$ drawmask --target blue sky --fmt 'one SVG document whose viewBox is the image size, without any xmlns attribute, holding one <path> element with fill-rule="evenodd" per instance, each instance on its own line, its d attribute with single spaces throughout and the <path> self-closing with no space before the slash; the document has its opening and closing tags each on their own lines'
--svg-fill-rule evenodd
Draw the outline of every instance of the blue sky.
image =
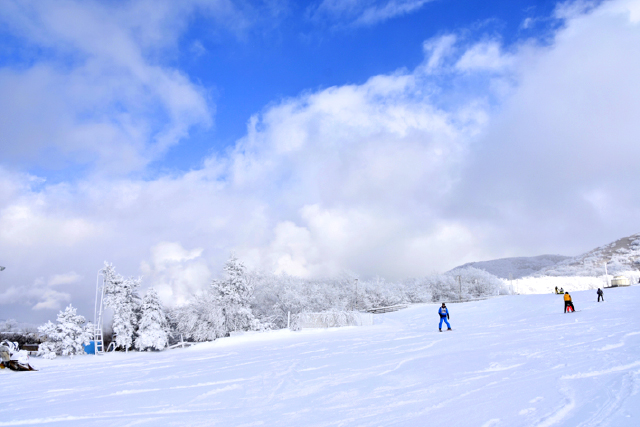
<svg viewBox="0 0 640 427">
<path fill-rule="evenodd" d="M 45 320 L 69 302 L 90 313 L 97 270 L 108 260 L 124 275 L 142 275 L 144 286 L 155 286 L 165 304 L 178 304 L 208 284 L 232 251 L 252 268 L 307 277 L 348 274 L 399 279 L 444 271 L 466 262 L 511 256 L 576 255 L 639 230 L 640 194 L 636 171 L 640 150 L 640 0 L 545 2 L 496 2 L 397 0 L 327 0 L 314 2 L 205 0 L 53 1 L 8 0 L 0 3 L 0 261 L 0 311 L 4 316 Z"/>
<path fill-rule="evenodd" d="M 248 118 L 271 104 L 307 91 L 316 91 L 332 86 L 364 83 L 372 76 L 394 72 L 399 69 L 412 70 L 424 60 L 423 42 L 442 34 L 457 33 L 469 44 L 484 38 L 498 38 L 506 48 L 523 40 L 532 38 L 541 43 L 560 22 L 551 15 L 557 3 L 550 1 L 496 1 L 478 2 L 458 0 L 408 1 L 393 2 L 371 1 L 323 2 L 329 4 L 353 4 L 346 9 L 322 7 L 322 2 L 254 2 L 236 5 L 230 23 L 221 23 L 217 17 L 202 11 L 202 5 L 195 4 L 182 19 L 181 30 L 171 42 L 157 50 L 144 51 L 150 62 L 180 71 L 203 91 L 210 108 L 211 124 L 191 127 L 188 137 L 173 145 L 169 151 L 154 161 L 148 173 L 196 168 L 201 166 L 204 158 L 216 151 L 223 151 L 245 135 Z M 3 54 L 0 61 L 7 68 L 26 68 L 41 63 L 53 63 L 57 67 L 73 67 L 82 61 L 82 55 L 71 49 L 30 40 L 22 34 L 10 30 L 2 33 Z M 81 164 L 38 162 L 33 165 L 25 164 L 26 169 L 54 181 L 73 179 L 89 171 Z M 357 21 L 368 11 L 381 9 L 396 4 L 412 6 L 410 11 L 389 13 L 369 22 Z M 105 3 L 116 8 L 119 3 Z M 164 120 L 161 114 L 156 119 Z"/>
<path fill-rule="evenodd" d="M 374 75 L 389 73 L 402 68 L 413 69 L 423 61 L 423 41 L 444 33 L 462 33 L 470 42 L 485 37 L 499 37 L 506 47 L 527 38 L 535 38 L 542 43 L 559 21 L 550 17 L 557 3 L 550 1 L 489 1 L 436 0 L 426 2 L 412 12 L 398 15 L 370 24 L 353 24 L 358 15 L 334 16 L 316 12 L 320 2 L 293 2 L 282 4 L 279 16 L 258 20 L 255 27 L 240 33 L 211 30 L 211 21 L 197 17 L 181 40 L 182 45 L 174 64 L 207 87 L 216 106 L 215 126 L 207 131 L 196 131 L 188 143 L 175 146 L 165 160 L 169 167 L 186 168 L 197 166 L 209 150 L 216 150 L 232 144 L 245 133 L 248 117 L 280 99 L 295 96 L 304 91 L 321 89 L 336 85 L 361 84 Z M 523 25 L 528 18 L 532 25 L 525 29 Z M 266 7 L 258 5 L 256 14 Z"/>
</svg>

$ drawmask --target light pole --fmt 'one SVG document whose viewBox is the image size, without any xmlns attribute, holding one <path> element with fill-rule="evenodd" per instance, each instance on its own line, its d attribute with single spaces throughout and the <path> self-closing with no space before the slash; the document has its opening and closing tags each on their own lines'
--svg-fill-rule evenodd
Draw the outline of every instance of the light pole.
<svg viewBox="0 0 640 427">
<path fill-rule="evenodd" d="M 356 278 L 355 281 L 355 304 L 354 311 L 358 310 L 357 309 L 358 303 L 358 278 Z"/>
</svg>

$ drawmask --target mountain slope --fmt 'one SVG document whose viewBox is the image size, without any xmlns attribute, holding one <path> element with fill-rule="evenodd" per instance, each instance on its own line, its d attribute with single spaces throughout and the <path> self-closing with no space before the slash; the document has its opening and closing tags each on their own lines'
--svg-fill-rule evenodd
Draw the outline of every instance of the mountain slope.
<svg viewBox="0 0 640 427">
<path fill-rule="evenodd" d="M 609 274 L 615 274 L 627 271 L 636 271 L 640 270 L 640 233 L 622 238 L 611 243 L 594 249 L 581 255 L 561 261 L 555 265 L 544 268 L 537 272 L 535 276 L 599 276 L 604 274 L 604 264 L 607 263 L 607 270 Z"/>
<path fill-rule="evenodd" d="M 607 263 L 607 272 L 613 275 L 631 271 L 640 271 L 640 233 L 638 233 L 615 241 L 574 257 L 570 257 L 558 255 L 543 255 L 532 257 L 520 257 L 506 258 L 469 263 L 453 268 L 450 272 L 467 267 L 472 267 L 484 270 L 502 279 L 516 279 L 531 276 L 537 277 L 546 276 L 587 276 L 596 277 L 605 275 L 604 264 Z"/>
<path fill-rule="evenodd" d="M 451 272 L 468 267 L 472 267 L 483 270 L 500 278 L 505 279 L 513 278 L 514 279 L 532 275 L 541 270 L 553 266 L 560 262 L 570 258 L 570 257 L 559 255 L 541 255 L 533 257 L 515 257 L 484 261 L 472 262 L 456 267 L 449 272 Z"/>
</svg>

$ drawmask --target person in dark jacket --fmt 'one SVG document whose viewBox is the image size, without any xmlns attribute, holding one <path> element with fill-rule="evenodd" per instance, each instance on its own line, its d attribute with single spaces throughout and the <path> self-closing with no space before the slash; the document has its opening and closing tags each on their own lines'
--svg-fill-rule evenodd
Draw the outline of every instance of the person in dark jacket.
<svg viewBox="0 0 640 427">
<path fill-rule="evenodd" d="M 439 331 L 442 332 L 442 325 L 443 321 L 445 322 L 448 328 L 448 330 L 452 330 L 451 326 L 448 321 L 449 317 L 449 313 L 445 303 L 442 303 L 442 305 L 439 309 L 438 312 L 440 316 Z"/>
<path fill-rule="evenodd" d="M 600 300 L 604 301 L 603 292 L 599 287 L 597 291 L 598 301 L 596 302 L 600 302 Z"/>
</svg>

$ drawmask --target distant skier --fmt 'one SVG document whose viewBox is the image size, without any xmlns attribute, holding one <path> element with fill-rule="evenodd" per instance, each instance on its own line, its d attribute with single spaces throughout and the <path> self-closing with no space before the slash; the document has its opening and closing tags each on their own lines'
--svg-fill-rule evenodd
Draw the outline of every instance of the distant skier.
<svg viewBox="0 0 640 427">
<path fill-rule="evenodd" d="M 565 305 L 564 312 L 566 313 L 568 308 L 570 308 L 570 311 L 573 312 L 575 311 L 570 294 L 567 291 L 564 296 Z"/>
<path fill-rule="evenodd" d="M 555 293 L 558 294 L 559 294 L 559 291 L 557 285 L 555 288 Z"/>
<path fill-rule="evenodd" d="M 604 301 L 603 292 L 599 287 L 597 291 L 598 299 L 598 301 L 599 303 L 602 298 L 602 301 Z"/>
<path fill-rule="evenodd" d="M 442 332 L 442 325 L 443 321 L 447 324 L 448 330 L 452 330 L 452 329 L 448 321 L 449 317 L 449 313 L 445 303 L 442 303 L 442 305 L 439 309 L 438 312 L 440 316 L 439 331 Z"/>
</svg>

